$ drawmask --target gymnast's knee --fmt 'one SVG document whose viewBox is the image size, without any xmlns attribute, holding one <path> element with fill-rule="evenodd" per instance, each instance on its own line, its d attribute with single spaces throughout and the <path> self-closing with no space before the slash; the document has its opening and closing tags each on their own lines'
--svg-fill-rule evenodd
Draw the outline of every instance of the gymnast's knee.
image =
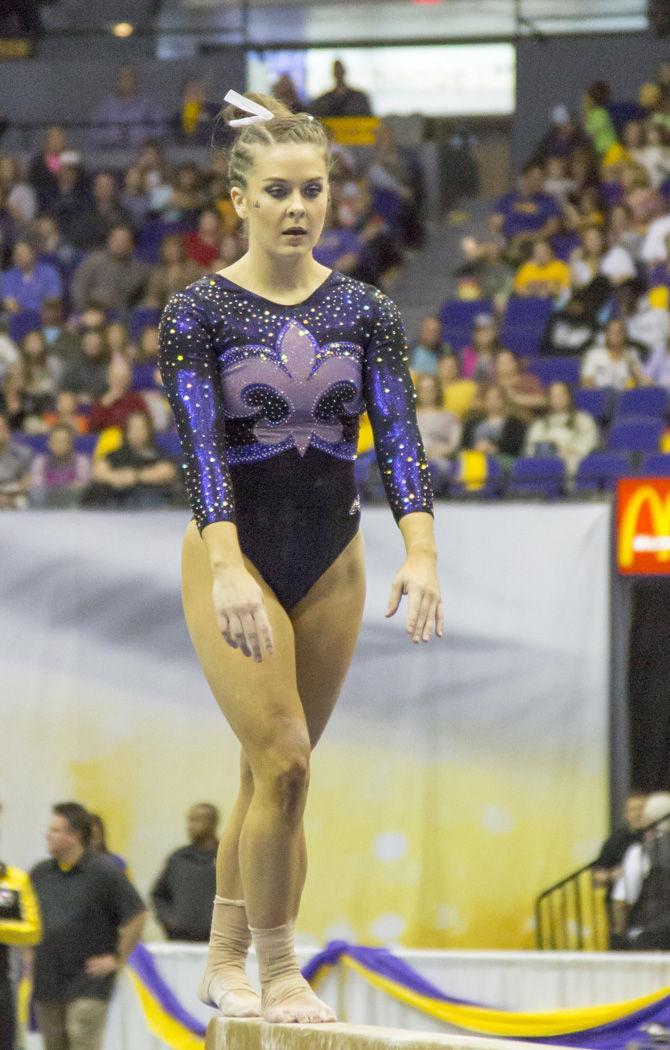
<svg viewBox="0 0 670 1050">
<path fill-rule="evenodd" d="M 285 819 L 291 822 L 297 821 L 302 817 L 309 783 L 309 771 L 311 748 L 308 734 L 305 727 L 292 727 L 289 731 L 277 734 L 256 765 L 254 778 L 256 789 L 260 789 L 271 804 L 278 808 Z"/>
</svg>

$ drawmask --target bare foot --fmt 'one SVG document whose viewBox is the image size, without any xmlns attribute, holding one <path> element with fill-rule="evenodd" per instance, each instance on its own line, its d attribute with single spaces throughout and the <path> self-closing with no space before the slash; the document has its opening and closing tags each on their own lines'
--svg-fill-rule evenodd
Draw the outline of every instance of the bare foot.
<svg viewBox="0 0 670 1050">
<path fill-rule="evenodd" d="M 261 1016 L 261 1002 L 258 994 L 250 983 L 244 971 L 234 971 L 229 968 L 225 972 L 213 973 L 205 973 L 199 989 L 199 999 L 204 1003 L 218 1008 L 224 1016 L 239 1018 L 252 1018 Z"/>
<path fill-rule="evenodd" d="M 329 1023 L 337 1021 L 333 1010 L 320 1000 L 301 976 L 297 976 L 288 983 L 285 978 L 265 984 L 262 993 L 262 1016 L 266 1022 L 278 1024 L 293 1023 L 303 1024 L 312 1023 Z"/>
</svg>

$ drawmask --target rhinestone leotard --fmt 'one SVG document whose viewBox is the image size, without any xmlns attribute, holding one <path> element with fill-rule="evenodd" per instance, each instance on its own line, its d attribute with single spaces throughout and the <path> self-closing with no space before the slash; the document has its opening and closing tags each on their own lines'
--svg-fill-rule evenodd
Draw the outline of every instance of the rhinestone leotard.
<svg viewBox="0 0 670 1050">
<path fill-rule="evenodd" d="M 376 453 L 390 507 L 396 520 L 413 511 L 433 512 L 430 477 L 416 421 L 414 391 L 407 365 L 407 342 L 397 305 L 375 287 L 333 271 L 304 302 L 290 306 L 277 304 L 244 289 L 218 273 L 204 277 L 170 299 L 161 317 L 159 347 L 160 370 L 180 435 L 187 492 L 199 531 L 215 521 L 236 522 L 241 549 L 254 563 L 287 610 L 303 597 L 356 533 L 361 515 L 354 477 L 359 416 L 367 408 L 372 427 Z"/>
</svg>

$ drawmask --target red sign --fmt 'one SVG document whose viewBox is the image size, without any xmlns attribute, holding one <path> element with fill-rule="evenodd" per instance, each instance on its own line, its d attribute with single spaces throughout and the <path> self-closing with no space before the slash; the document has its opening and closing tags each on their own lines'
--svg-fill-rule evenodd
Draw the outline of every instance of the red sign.
<svg viewBox="0 0 670 1050">
<path fill-rule="evenodd" d="M 670 574 L 670 477 L 664 478 L 629 478 L 620 480 L 617 489 L 617 524 L 616 537 L 618 570 L 623 574 L 640 575 Z"/>
</svg>

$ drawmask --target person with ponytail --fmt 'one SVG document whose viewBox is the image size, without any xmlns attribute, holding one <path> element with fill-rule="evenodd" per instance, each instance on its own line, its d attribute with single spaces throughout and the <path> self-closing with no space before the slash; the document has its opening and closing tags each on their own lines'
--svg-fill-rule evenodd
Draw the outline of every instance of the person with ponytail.
<svg viewBox="0 0 670 1050">
<path fill-rule="evenodd" d="M 367 409 L 388 499 L 407 552 L 393 580 L 386 615 L 392 617 L 407 594 L 407 633 L 416 645 L 443 633 L 443 612 L 438 583 L 429 471 L 417 426 L 404 325 L 396 305 L 377 288 L 319 264 L 313 256 L 329 207 L 330 144 L 320 121 L 264 95 L 242 96 L 230 90 L 221 118 L 234 130 L 228 163 L 230 194 L 237 216 L 246 224 L 248 251 L 225 269 L 208 274 L 170 299 L 160 320 L 159 361 L 164 385 L 176 418 L 193 520 L 187 526 L 182 551 L 182 589 L 185 617 L 194 648 L 215 698 L 241 745 L 241 784 L 218 848 L 217 881 L 207 965 L 199 995 L 229 1016 L 261 1016 L 268 1022 L 329 1022 L 335 1017 L 300 975 L 294 948 L 294 930 L 307 869 L 303 820 L 311 755 L 329 720 L 350 665 L 361 625 L 365 593 L 364 554 L 354 468 L 360 414 Z M 245 960 L 253 940 L 262 984 L 260 998 L 246 977 Z"/>
</svg>

